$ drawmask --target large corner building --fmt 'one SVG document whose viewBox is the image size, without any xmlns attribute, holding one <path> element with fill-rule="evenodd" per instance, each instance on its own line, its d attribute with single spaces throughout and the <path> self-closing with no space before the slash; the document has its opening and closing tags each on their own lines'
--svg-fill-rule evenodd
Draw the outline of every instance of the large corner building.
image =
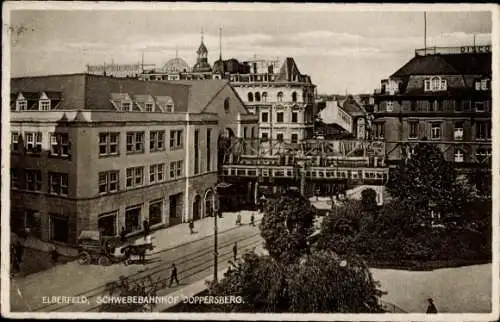
<svg viewBox="0 0 500 322">
<path fill-rule="evenodd" d="M 386 80 L 382 80 L 381 89 L 376 91 L 373 130 L 372 136 L 377 139 L 385 139 L 387 143 L 388 161 L 392 162 L 407 157 L 414 143 L 423 141 L 437 144 L 443 152 L 448 161 L 454 162 L 456 166 L 466 169 L 474 165 L 491 166 L 492 145 L 491 124 L 492 106 L 491 83 L 492 71 L 490 46 L 477 47 L 437 48 L 416 51 L 414 57 Z"/>
<path fill-rule="evenodd" d="M 222 133 L 232 133 L 237 136 L 257 130 L 257 118 L 249 112 L 232 88 L 224 80 L 185 81 L 181 83 L 149 82 L 84 74 L 16 78 L 11 80 L 11 226 L 13 231 L 29 231 L 42 240 L 73 244 L 81 230 L 102 230 L 105 235 L 117 235 L 123 226 L 129 234 L 139 232 L 145 219 L 154 227 L 172 225 L 211 215 L 214 190 L 218 172 L 218 140 Z"/>
</svg>

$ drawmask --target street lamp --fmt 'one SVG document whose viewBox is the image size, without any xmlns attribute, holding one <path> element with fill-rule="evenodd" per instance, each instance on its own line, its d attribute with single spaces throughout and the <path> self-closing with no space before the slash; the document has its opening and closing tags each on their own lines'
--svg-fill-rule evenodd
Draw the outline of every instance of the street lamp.
<svg viewBox="0 0 500 322">
<path fill-rule="evenodd" d="M 219 198 L 217 188 L 226 188 L 232 185 L 228 183 L 220 182 L 213 186 L 213 192 L 214 190 L 212 206 L 213 207 L 214 225 L 214 283 L 218 282 L 218 234 L 217 219 L 220 211 Z"/>
</svg>

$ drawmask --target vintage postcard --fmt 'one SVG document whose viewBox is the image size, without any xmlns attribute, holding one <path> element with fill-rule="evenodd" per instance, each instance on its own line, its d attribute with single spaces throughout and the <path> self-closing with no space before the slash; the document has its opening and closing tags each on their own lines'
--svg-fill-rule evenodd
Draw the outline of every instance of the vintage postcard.
<svg viewBox="0 0 500 322">
<path fill-rule="evenodd" d="M 495 5 L 397 5 L 285 3 L 15 2 L 3 3 L 2 90 L 2 230 L 1 309 L 4 316 L 14 318 L 72 318 L 234 320 L 425 321 L 493 321 L 499 319 L 498 206 L 499 7 Z"/>
</svg>

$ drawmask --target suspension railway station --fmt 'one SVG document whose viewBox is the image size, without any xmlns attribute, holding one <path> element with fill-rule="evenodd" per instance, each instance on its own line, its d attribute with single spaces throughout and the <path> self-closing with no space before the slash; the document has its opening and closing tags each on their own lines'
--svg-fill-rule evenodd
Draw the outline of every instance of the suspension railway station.
<svg viewBox="0 0 500 322">
<path fill-rule="evenodd" d="M 298 189 L 304 196 L 310 196 L 318 192 L 330 194 L 340 192 L 345 189 L 361 185 L 385 185 L 388 179 L 389 169 L 385 161 L 385 145 L 384 141 L 352 140 L 330 140 L 310 139 L 295 143 L 285 141 L 237 138 L 233 138 L 231 144 L 226 150 L 222 164 L 221 179 L 240 186 L 244 189 L 250 198 L 257 197 L 259 191 L 276 192 L 292 188 Z"/>
</svg>

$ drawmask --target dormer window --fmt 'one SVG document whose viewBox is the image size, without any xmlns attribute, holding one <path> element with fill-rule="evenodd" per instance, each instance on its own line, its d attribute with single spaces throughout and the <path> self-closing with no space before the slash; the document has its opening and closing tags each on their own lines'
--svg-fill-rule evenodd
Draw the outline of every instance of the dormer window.
<svg viewBox="0 0 500 322">
<path fill-rule="evenodd" d="M 172 104 L 167 104 L 166 107 L 166 111 L 169 112 L 174 112 L 174 105 Z"/>
<path fill-rule="evenodd" d="M 447 80 L 437 76 L 435 76 L 428 79 L 424 80 L 424 91 L 432 91 L 430 92 L 437 91 L 443 91 L 447 90 Z"/>
<path fill-rule="evenodd" d="M 125 101 L 127 102 L 122 102 L 121 105 L 123 111 L 132 111 L 132 107 L 131 102 Z"/>
<path fill-rule="evenodd" d="M 146 103 L 145 106 L 145 111 L 148 112 L 153 112 L 154 110 L 154 104 L 152 103 Z"/>
<path fill-rule="evenodd" d="M 16 110 L 19 111 L 24 111 L 28 109 L 28 107 L 27 100 L 23 99 L 21 100 L 17 100 L 16 103 Z"/>
<path fill-rule="evenodd" d="M 51 104 L 50 100 L 43 99 L 45 100 L 39 100 L 39 110 L 42 111 L 49 111 L 51 106 Z"/>
<path fill-rule="evenodd" d="M 489 90 L 490 85 L 489 87 L 490 82 L 489 79 L 483 79 L 479 80 L 476 80 L 475 83 L 475 90 L 480 91 L 485 91 Z"/>
</svg>

